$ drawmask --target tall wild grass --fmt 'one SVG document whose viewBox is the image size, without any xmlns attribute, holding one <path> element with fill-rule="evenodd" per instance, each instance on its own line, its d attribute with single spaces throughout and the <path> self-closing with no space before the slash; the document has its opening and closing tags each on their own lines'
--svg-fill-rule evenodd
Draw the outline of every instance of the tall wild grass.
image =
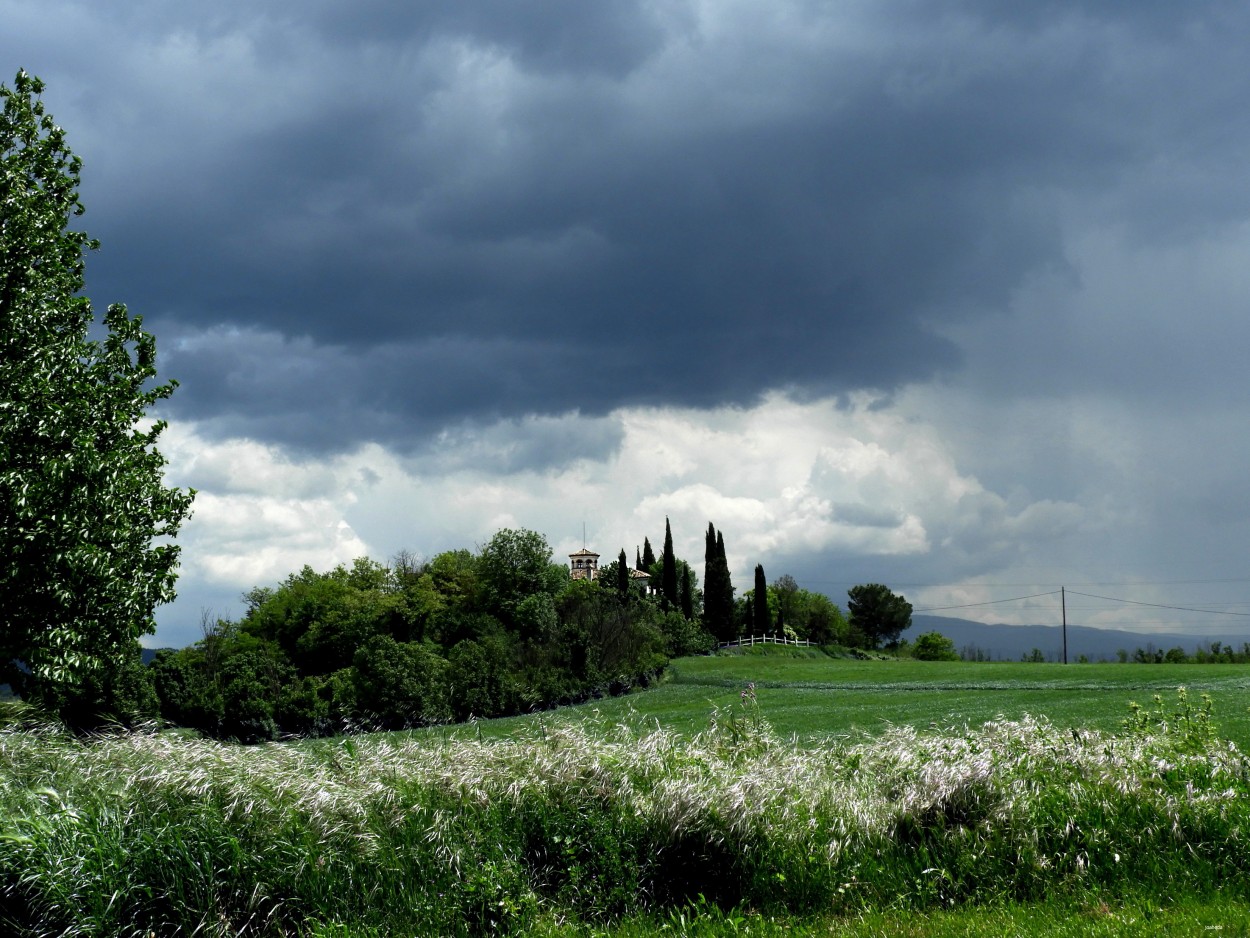
<svg viewBox="0 0 1250 938">
<path fill-rule="evenodd" d="M 1189 707 L 1138 710 L 1118 735 L 1062 731 L 1043 720 L 999 721 L 964 730 L 910 730 L 812 748 L 777 739 L 745 695 L 741 709 L 717 712 L 709 729 L 694 738 L 628 726 L 611 733 L 572 726 L 502 741 L 375 735 L 314 744 L 245 747 L 157 732 L 82 740 L 32 725 L 0 731 L 0 932 L 33 935 L 130 935 L 343 934 L 341 929 L 412 934 L 492 934 L 522 931 L 536 916 L 602 919 L 699 903 L 794 911 L 920 908 L 1088 891 L 1200 893 L 1230 888 L 1245 896 L 1250 870 L 1250 762 L 1233 746 L 1213 738 L 1208 712 Z"/>
</svg>

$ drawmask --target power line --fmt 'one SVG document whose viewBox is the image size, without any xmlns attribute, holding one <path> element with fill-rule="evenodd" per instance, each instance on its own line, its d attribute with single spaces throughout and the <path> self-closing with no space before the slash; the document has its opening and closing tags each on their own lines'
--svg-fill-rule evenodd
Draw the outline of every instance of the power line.
<svg viewBox="0 0 1250 938">
<path fill-rule="evenodd" d="M 930 607 L 912 610 L 920 613 L 973 607 L 1020 601 L 1035 598 L 1058 595 L 1060 590 L 1053 591 L 1006 599 L 991 601 L 986 601 L 938 607 Z"/>
<path fill-rule="evenodd" d="M 1113 602 L 1173 610 L 1211 614 L 1244 617 L 1250 617 L 1250 613 L 1186 607 L 1136 601 L 1119 598 L 1102 596 L 1080 592 L 1073 590 L 1072 594 L 1076 595 Z"/>
<path fill-rule="evenodd" d="M 1173 585 L 1199 585 L 1250 582 L 1250 577 L 1160 580 L 1099 581 L 1083 581 L 1081 585 L 1100 587 L 1143 587 Z M 896 589 L 949 589 L 969 587 L 987 588 L 1015 588 L 1036 587 L 1046 585 L 1035 580 L 1022 582 L 964 582 L 960 583 L 906 582 L 890 581 L 887 585 Z M 838 580 L 818 578 L 804 578 L 803 584 L 852 586 L 868 581 L 863 578 L 856 580 Z M 1057 586 L 1053 592 L 1060 591 Z"/>
</svg>

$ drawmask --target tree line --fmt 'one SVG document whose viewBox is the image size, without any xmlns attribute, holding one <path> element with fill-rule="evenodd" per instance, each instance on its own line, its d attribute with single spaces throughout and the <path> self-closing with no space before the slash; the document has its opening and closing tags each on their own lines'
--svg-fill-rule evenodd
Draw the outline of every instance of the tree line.
<svg viewBox="0 0 1250 938">
<path fill-rule="evenodd" d="M 644 569 L 626 566 L 624 549 L 593 578 L 574 578 L 565 564 L 554 562 L 546 537 L 531 530 L 502 529 L 476 552 L 452 549 L 423 562 L 404 552 L 385 565 L 364 557 L 320 574 L 307 566 L 275 587 L 258 587 L 245 594 L 246 610 L 237 621 L 205 617 L 201 639 L 185 649 L 160 651 L 150 667 L 151 687 L 162 719 L 211 735 L 253 742 L 289 734 L 318 735 L 358 728 L 391 729 L 509 715 L 620 693 L 650 683 L 672 657 L 710 652 L 718 642 L 762 627 L 821 644 L 847 644 L 874 633 L 866 604 L 852 623 L 825 595 L 806 591 L 787 575 L 767 585 L 758 566 L 756 587 L 736 600 L 723 556 L 723 534 L 708 535 L 716 553 L 699 590 L 691 566 L 674 555 L 667 519 L 664 552 L 648 565 L 649 538 L 635 554 Z M 881 598 L 875 587 L 864 594 Z"/>
<path fill-rule="evenodd" d="M 622 594 L 613 580 L 572 579 L 565 564 L 554 563 L 547 539 L 535 531 L 504 529 L 476 551 L 447 550 L 424 562 L 403 553 L 387 566 L 364 557 L 321 574 L 306 566 L 276 587 L 258 587 L 245 594 L 246 610 L 238 621 L 208 621 L 202 639 L 186 649 L 158 653 L 151 668 L 163 718 L 214 735 L 246 740 L 273 738 L 281 734 L 323 734 L 355 727 L 392 729 L 458 720 L 503 716 L 619 692 L 650 682 L 671 656 L 706 650 L 712 644 L 697 622 L 632 588 Z"/>
</svg>

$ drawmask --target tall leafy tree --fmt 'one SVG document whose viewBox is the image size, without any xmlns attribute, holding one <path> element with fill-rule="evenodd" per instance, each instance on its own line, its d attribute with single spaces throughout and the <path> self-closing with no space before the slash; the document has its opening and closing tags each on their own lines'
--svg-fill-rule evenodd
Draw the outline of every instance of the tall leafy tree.
<svg viewBox="0 0 1250 938">
<path fill-rule="evenodd" d="M 669 520 L 666 516 L 665 537 L 662 556 L 661 588 L 663 607 L 666 609 L 679 608 L 680 600 L 678 593 L 678 572 Z"/>
<path fill-rule="evenodd" d="M 898 641 L 899 634 L 911 625 L 912 606 L 900 595 L 896 595 L 883 584 L 860 584 L 848 590 L 848 610 L 851 629 L 861 633 L 866 639 L 870 647 L 876 648 L 882 644 L 892 644 Z"/>
<path fill-rule="evenodd" d="M 179 548 L 170 542 L 189 513 L 194 494 L 164 485 L 164 459 L 154 447 L 165 423 L 147 421 L 147 410 L 173 392 L 176 382 L 155 384 L 155 340 L 122 305 L 109 305 L 96 339 L 88 335 L 94 320 L 91 302 L 84 295 L 84 254 L 99 243 L 68 226 L 84 211 L 78 195 L 81 163 L 42 103 L 43 82 L 19 70 L 12 88 L 0 85 L 0 441 L 0 675 L 22 695 L 77 723 L 108 715 L 110 703 L 88 688 L 109 687 L 142 635 L 155 631 L 154 607 L 173 599 Z"/>
<path fill-rule="evenodd" d="M 476 566 L 484 588 L 485 599 L 492 612 L 508 625 L 518 624 L 516 620 L 526 618 L 520 607 L 535 596 L 556 594 L 568 580 L 567 567 L 552 564 L 552 551 L 544 535 L 528 529 L 500 529 L 481 549 Z"/>
<path fill-rule="evenodd" d="M 784 621 L 793 628 L 801 624 L 801 603 L 802 591 L 794 577 L 789 574 L 784 574 L 774 580 L 772 586 L 773 597 L 776 601 L 779 612 L 784 614 Z"/>
</svg>

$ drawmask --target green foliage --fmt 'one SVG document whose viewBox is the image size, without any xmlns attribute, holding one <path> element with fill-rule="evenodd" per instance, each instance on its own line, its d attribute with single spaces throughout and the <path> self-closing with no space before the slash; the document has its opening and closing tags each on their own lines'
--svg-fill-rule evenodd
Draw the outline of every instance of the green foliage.
<svg viewBox="0 0 1250 938">
<path fill-rule="evenodd" d="M 446 722 L 451 716 L 448 694 L 447 662 L 432 650 L 418 643 L 399 643 L 389 636 L 379 635 L 359 650 L 353 660 L 357 710 L 371 723 L 379 727 L 392 729 Z"/>
<path fill-rule="evenodd" d="M 889 645 L 897 642 L 901 633 L 910 626 L 912 607 L 901 595 L 897 595 L 881 584 L 862 584 L 851 588 L 848 592 L 848 609 L 851 628 L 863 636 L 869 648 L 877 648 L 884 644 Z"/>
<path fill-rule="evenodd" d="M 169 722 L 213 734 L 218 733 L 224 716 L 224 706 L 217 677 L 217 669 L 208 666 L 204 649 L 200 645 L 178 651 L 164 650 L 158 652 L 150 667 L 156 692 L 160 703 L 160 715 Z"/>
<path fill-rule="evenodd" d="M 276 714 L 286 686 L 295 676 L 294 669 L 276 646 L 258 643 L 247 650 L 231 655 L 223 664 L 219 676 L 222 705 L 221 735 L 242 742 L 258 742 L 277 738 L 280 732 Z"/>
<path fill-rule="evenodd" d="M 705 738 L 714 745 L 722 756 L 733 758 L 758 756 L 777 742 L 771 725 L 764 717 L 759 703 L 755 682 L 750 682 L 740 691 L 738 700 L 730 705 L 713 707 L 709 720 L 708 732 Z"/>
<path fill-rule="evenodd" d="M 665 638 L 661 623 L 671 621 L 670 616 L 681 618 L 679 613 L 663 614 L 654 602 L 620 604 L 613 592 L 581 581 L 572 584 L 559 598 L 560 637 L 553 650 L 564 657 L 565 667 L 587 687 L 602 690 L 625 690 L 639 676 L 658 670 L 665 662 Z"/>
<path fill-rule="evenodd" d="M 514 629 L 523 640 L 541 644 L 551 642 L 556 636 L 558 622 L 554 598 L 550 593 L 538 592 L 526 596 L 515 604 L 512 619 Z"/>
<path fill-rule="evenodd" d="M 502 529 L 482 548 L 477 559 L 476 568 L 482 587 L 487 608 L 506 624 L 511 624 L 515 619 L 521 604 L 542 594 L 553 596 L 568 582 L 568 570 L 562 565 L 552 565 L 552 551 L 543 535 L 529 530 Z M 536 608 L 532 605 L 524 614 L 527 627 L 541 629 L 545 623 Z"/>
<path fill-rule="evenodd" d="M 804 590 L 800 591 L 801 611 L 798 615 L 787 614 L 787 620 L 796 630 L 800 636 L 819 644 L 849 644 L 849 625 L 840 608 L 825 595 Z"/>
<path fill-rule="evenodd" d="M 72 685 L 60 682 L 45 686 L 39 701 L 42 708 L 58 715 L 63 722 L 74 728 L 99 728 L 107 726 L 134 728 L 156 720 L 159 715 L 159 703 L 151 671 L 143 665 L 140 647 L 136 644 L 121 653 L 118 660 L 109 667 L 93 669 L 85 674 L 80 684 Z"/>
<path fill-rule="evenodd" d="M 619 558 L 599 568 L 597 582 L 605 588 L 615 589 L 620 600 L 626 602 L 637 602 L 643 600 L 647 594 L 646 582 L 631 576 L 631 569 L 628 565 L 622 566 Z"/>
<path fill-rule="evenodd" d="M 957 661 L 961 658 L 955 648 L 953 640 L 935 631 L 930 631 L 917 636 L 912 651 L 913 658 L 924 661 Z"/>
<path fill-rule="evenodd" d="M 667 641 L 667 655 L 673 658 L 710 653 L 716 646 L 715 638 L 703 629 L 698 620 L 685 618 L 684 614 L 669 612 L 663 616 L 662 628 Z"/>
<path fill-rule="evenodd" d="M 393 570 L 364 557 L 321 574 L 307 567 L 273 587 L 257 587 L 247 595 L 247 611 L 239 623 L 204 621 L 204 639 L 190 648 L 160 656 L 151 670 L 164 719 L 215 736 L 254 742 L 289 734 L 324 735 L 362 726 L 396 728 L 502 715 L 623 692 L 659 673 L 671 648 L 681 653 L 706 650 L 708 637 L 678 612 L 666 617 L 632 585 L 626 603 L 610 581 L 571 580 L 562 566 L 552 564 L 546 540 L 534 532 L 505 530 L 493 537 L 478 557 L 467 551 L 448 551 L 424 563 L 405 553 Z"/>
<path fill-rule="evenodd" d="M 1129 702 L 1130 715 L 1121 724 L 1129 734 L 1138 737 L 1161 735 L 1186 752 L 1201 752 L 1210 747 L 1218 738 L 1218 727 L 1213 718 L 1214 705 L 1211 696 L 1205 693 L 1200 695 L 1200 703 L 1197 707 L 1190 703 L 1187 690 L 1184 686 L 1176 688 L 1176 702 L 1170 710 L 1165 707 L 1162 695 L 1153 695 L 1153 708 L 1148 711 L 1135 702 Z"/>
<path fill-rule="evenodd" d="M 745 620 L 749 615 L 753 623 L 757 617 L 766 615 L 773 631 L 780 632 L 821 645 L 848 644 L 849 628 L 841 609 L 823 594 L 809 591 L 800 587 L 791 575 L 780 576 L 772 585 L 766 585 L 763 595 L 765 603 L 758 603 L 756 590 L 748 591 L 739 603 L 739 616 Z M 768 632 L 769 628 L 755 628 L 756 635 Z"/>
<path fill-rule="evenodd" d="M 448 696 L 454 719 L 487 718 L 502 716 L 515 712 L 520 700 L 511 666 L 515 654 L 503 636 L 489 636 L 479 641 L 465 640 L 453 647 L 449 653 L 447 674 Z"/>
<path fill-rule="evenodd" d="M 147 420 L 148 410 L 175 390 L 175 382 L 151 386 L 156 375 L 154 339 L 121 304 L 107 307 L 100 339 L 91 339 L 92 305 L 84 295 L 84 253 L 99 245 L 69 225 L 84 210 L 78 196 L 81 162 L 68 148 L 64 132 L 43 109 L 41 81 L 19 70 L 12 88 L 0 84 L 0 203 L 0 487 L 0 682 L 9 682 L 19 694 L 82 726 L 117 716 L 119 701 L 111 686 L 129 681 L 127 668 L 140 636 L 154 631 L 154 608 L 173 598 L 179 548 L 169 543 L 190 511 L 193 494 L 163 485 L 164 460 L 155 447 L 164 422 Z"/>
</svg>

